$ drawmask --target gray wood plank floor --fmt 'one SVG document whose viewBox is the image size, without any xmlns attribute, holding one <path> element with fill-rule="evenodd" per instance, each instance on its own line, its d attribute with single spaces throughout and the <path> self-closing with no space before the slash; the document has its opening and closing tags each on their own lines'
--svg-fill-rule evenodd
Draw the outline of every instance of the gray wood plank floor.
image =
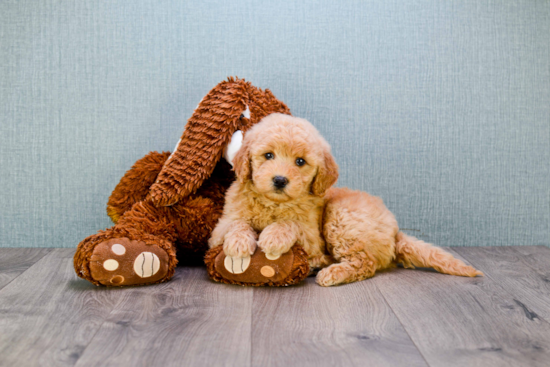
<svg viewBox="0 0 550 367">
<path fill-rule="evenodd" d="M 0 249 L 0 366 L 295 366 L 550 366 L 550 249 L 540 246 L 519 247 L 455 248 L 448 250 L 486 273 L 486 277 L 466 278 L 443 275 L 429 270 L 392 269 L 363 282 L 330 288 L 317 287 L 312 277 L 301 285 L 285 288 L 249 288 L 219 284 L 209 281 L 204 268 L 178 268 L 176 275 L 170 282 L 154 286 L 113 289 L 98 287 L 77 278 L 72 267 L 73 249 Z"/>
<path fill-rule="evenodd" d="M 52 250 L 47 248 L 2 248 L 0 251 L 0 289 L 1 289 L 39 260 Z"/>
</svg>

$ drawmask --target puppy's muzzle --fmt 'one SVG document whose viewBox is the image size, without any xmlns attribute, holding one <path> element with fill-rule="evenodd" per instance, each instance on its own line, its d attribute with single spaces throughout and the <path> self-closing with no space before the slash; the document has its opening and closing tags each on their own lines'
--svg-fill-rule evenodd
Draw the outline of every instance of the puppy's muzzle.
<svg viewBox="0 0 550 367">
<path fill-rule="evenodd" d="M 283 189 L 288 184 L 288 180 L 286 177 L 280 176 L 275 176 L 273 179 L 273 184 L 275 188 L 279 189 Z"/>
</svg>

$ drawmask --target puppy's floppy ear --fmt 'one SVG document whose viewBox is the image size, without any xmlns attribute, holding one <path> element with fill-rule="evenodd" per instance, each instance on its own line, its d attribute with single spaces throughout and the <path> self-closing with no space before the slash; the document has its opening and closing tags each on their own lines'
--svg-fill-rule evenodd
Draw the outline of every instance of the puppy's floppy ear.
<svg viewBox="0 0 550 367">
<path fill-rule="evenodd" d="M 250 162 L 250 144 L 247 138 L 235 156 L 233 160 L 234 170 L 238 180 L 242 183 L 252 179 L 252 170 Z"/>
<path fill-rule="evenodd" d="M 319 196 L 323 196 L 328 189 L 337 181 L 338 177 L 338 166 L 335 161 L 329 149 L 325 149 L 323 153 L 324 157 L 323 161 L 320 166 L 316 175 L 313 180 L 311 187 L 311 191 L 314 195 Z"/>
</svg>

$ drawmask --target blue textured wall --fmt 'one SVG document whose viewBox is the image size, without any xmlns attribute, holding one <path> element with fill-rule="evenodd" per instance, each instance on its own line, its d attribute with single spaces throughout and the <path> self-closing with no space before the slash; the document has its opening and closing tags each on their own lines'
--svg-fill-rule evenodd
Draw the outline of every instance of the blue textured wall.
<svg viewBox="0 0 550 367">
<path fill-rule="evenodd" d="M 111 224 L 105 213 L 106 199 L 124 172 L 148 151 L 172 149 L 194 107 L 208 90 L 228 75 L 238 75 L 272 91 L 289 105 L 295 115 L 312 120 L 331 144 L 342 171 L 339 185 L 366 190 L 383 198 L 407 232 L 440 245 L 520 245 L 549 244 L 550 210 L 550 1 L 327 1 L 323 2 L 209 1 L 186 4 L 180 1 L 38 1 L 14 0 L 0 2 L 0 220 L 0 246 L 74 246 L 83 238 Z"/>
</svg>

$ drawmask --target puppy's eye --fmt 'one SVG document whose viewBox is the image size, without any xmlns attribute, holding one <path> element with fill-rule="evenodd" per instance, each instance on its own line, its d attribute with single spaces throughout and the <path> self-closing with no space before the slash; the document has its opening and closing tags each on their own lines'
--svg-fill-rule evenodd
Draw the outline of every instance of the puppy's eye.
<svg viewBox="0 0 550 367">
<path fill-rule="evenodd" d="M 267 153 L 264 155 L 267 160 L 273 159 L 274 157 L 273 153 Z"/>
<path fill-rule="evenodd" d="M 302 158 L 297 158 L 296 161 L 295 160 L 297 166 L 302 166 L 307 162 Z"/>
</svg>

